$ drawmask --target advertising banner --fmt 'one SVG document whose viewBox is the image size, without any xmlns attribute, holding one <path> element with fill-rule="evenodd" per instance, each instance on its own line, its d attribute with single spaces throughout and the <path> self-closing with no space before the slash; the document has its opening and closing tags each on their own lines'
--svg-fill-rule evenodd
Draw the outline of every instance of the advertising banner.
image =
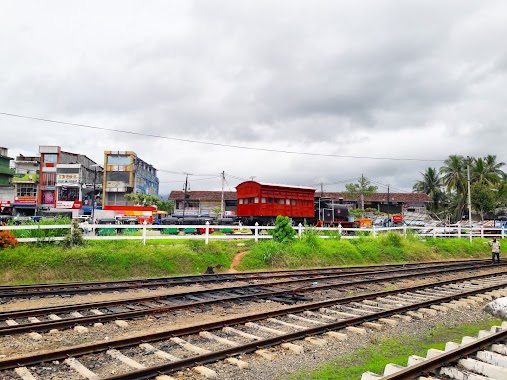
<svg viewBox="0 0 507 380">
<path fill-rule="evenodd" d="M 57 183 L 60 184 L 78 184 L 79 182 L 80 177 L 79 174 L 57 174 Z"/>
<path fill-rule="evenodd" d="M 35 205 L 37 201 L 36 202 L 36 197 L 28 196 L 19 196 L 14 198 L 14 204 L 25 205 Z"/>
<path fill-rule="evenodd" d="M 10 201 L 0 201 L 0 207 L 10 207 L 11 204 Z"/>
<path fill-rule="evenodd" d="M 56 208 L 63 209 L 78 209 L 82 208 L 82 202 L 80 201 L 56 201 Z"/>
</svg>

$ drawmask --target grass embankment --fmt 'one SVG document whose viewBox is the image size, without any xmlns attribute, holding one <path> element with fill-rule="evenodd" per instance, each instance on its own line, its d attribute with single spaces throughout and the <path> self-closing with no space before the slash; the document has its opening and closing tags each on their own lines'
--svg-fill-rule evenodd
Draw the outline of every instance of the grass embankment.
<svg viewBox="0 0 507 380">
<path fill-rule="evenodd" d="M 499 320 L 483 320 L 474 325 L 460 325 L 452 327 L 436 326 L 425 336 L 418 338 L 401 336 L 395 339 L 384 339 L 378 342 L 373 342 L 367 346 L 356 351 L 352 354 L 339 357 L 335 360 L 319 366 L 317 370 L 309 371 L 305 370 L 283 378 L 287 380 L 341 380 L 360 379 L 362 374 L 367 371 L 382 374 L 386 364 L 392 363 L 400 365 L 406 365 L 409 355 L 416 355 L 425 357 L 428 349 L 432 348 L 444 350 L 446 341 L 461 341 L 462 336 L 477 336 L 478 330 L 487 329 L 494 325 L 499 325 L 503 322 Z"/>
<path fill-rule="evenodd" d="M 376 238 L 366 237 L 361 237 L 357 239 L 321 239 L 311 235 L 305 239 L 296 239 L 290 244 L 283 244 L 272 241 L 267 241 L 262 244 L 254 245 L 250 253 L 244 257 L 237 269 L 246 270 L 258 270 L 272 268 L 291 268 L 350 265 L 363 265 L 372 264 L 461 259 L 486 258 L 490 257 L 490 248 L 486 243 L 487 239 L 474 239 L 472 244 L 465 238 L 460 239 L 456 238 L 449 239 L 435 238 L 422 239 L 409 235 L 406 239 L 395 233 L 387 233 Z"/>
<path fill-rule="evenodd" d="M 46 243 L 39 245 L 19 244 L 16 248 L 0 249 L 0 285 L 49 282 L 94 281 L 203 273 L 208 265 L 222 264 L 224 271 L 228 269 L 235 255 L 243 251 L 248 251 L 237 268 L 244 271 L 255 270 L 391 263 L 490 257 L 490 249 L 485 239 L 474 239 L 472 246 L 468 239 L 430 239 L 422 240 L 412 236 L 405 238 L 393 232 L 376 238 L 366 237 L 355 239 L 321 239 L 310 234 L 301 240 L 296 239 L 289 243 L 283 244 L 270 241 L 262 241 L 256 244 L 252 241 L 212 241 L 206 246 L 203 241 L 189 240 L 166 240 L 148 241 L 144 247 L 140 241 L 89 241 L 84 246 L 67 249 L 56 243 Z"/>
<path fill-rule="evenodd" d="M 221 264 L 227 269 L 236 253 L 249 249 L 250 242 L 241 245 L 218 241 L 205 246 L 203 241 L 190 240 L 186 241 L 178 240 L 158 241 L 149 242 L 145 245 L 136 241 L 89 241 L 84 246 L 67 249 L 54 243 L 46 243 L 40 246 L 36 245 L 20 244 L 14 248 L 0 250 L 0 284 L 24 284 L 46 282 L 87 281 L 93 281 L 138 278 L 166 276 L 170 275 L 203 273 L 209 265 Z"/>
</svg>

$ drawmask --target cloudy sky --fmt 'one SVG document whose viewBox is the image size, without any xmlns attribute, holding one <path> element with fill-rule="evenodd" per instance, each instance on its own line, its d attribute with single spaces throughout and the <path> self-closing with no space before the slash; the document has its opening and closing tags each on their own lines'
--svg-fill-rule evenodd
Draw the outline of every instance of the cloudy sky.
<svg viewBox="0 0 507 380">
<path fill-rule="evenodd" d="M 0 146 L 8 147 L 10 156 L 37 153 L 39 145 L 60 145 L 64 151 L 83 154 L 102 164 L 104 150 L 132 150 L 159 170 L 162 194 L 181 189 L 187 172 L 192 190 L 221 188 L 219 173 L 227 172 L 227 187 L 232 188 L 244 178 L 254 177 L 258 181 L 312 186 L 330 191 L 343 190 L 343 182 L 352 182 L 362 174 L 378 183 L 409 192 L 427 166 L 439 168 L 450 153 L 474 156 L 497 155 L 498 161 L 507 162 L 506 144 L 507 96 L 507 5 L 506 1 L 447 0 L 299 1 L 228 0 L 174 1 L 51 1 L 2 0 L 0 11 L 0 118 Z M 95 129 L 9 116 L 5 113 L 85 125 Z M 107 129 L 137 133 L 116 133 Z"/>
</svg>

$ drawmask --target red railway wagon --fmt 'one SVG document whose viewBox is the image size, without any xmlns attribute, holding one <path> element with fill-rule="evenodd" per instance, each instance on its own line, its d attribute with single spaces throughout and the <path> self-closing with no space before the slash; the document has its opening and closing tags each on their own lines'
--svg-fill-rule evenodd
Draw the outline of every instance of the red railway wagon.
<svg viewBox="0 0 507 380">
<path fill-rule="evenodd" d="M 237 215 L 240 220 L 245 223 L 254 223 L 265 224 L 274 221 L 278 215 L 289 216 L 297 223 L 315 219 L 314 203 L 315 189 L 308 187 L 294 186 L 290 186 L 275 184 L 261 183 L 254 181 L 247 181 L 240 184 L 236 187 L 237 193 Z"/>
</svg>

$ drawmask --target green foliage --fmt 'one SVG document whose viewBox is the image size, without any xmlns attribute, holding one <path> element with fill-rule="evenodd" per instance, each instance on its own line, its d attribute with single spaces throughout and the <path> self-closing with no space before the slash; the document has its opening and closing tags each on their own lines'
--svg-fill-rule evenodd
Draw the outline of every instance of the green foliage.
<svg viewBox="0 0 507 380">
<path fill-rule="evenodd" d="M 64 237 L 66 238 L 62 241 L 64 247 L 68 249 L 69 248 L 76 246 L 80 246 L 84 245 L 84 241 L 81 229 L 79 227 L 79 223 L 77 220 L 73 220 L 72 223 L 72 227 L 68 234 Z"/>
<path fill-rule="evenodd" d="M 349 183 L 345 185 L 345 189 L 344 194 L 349 198 L 353 199 L 357 199 L 361 201 L 360 209 L 364 209 L 364 197 L 370 196 L 376 193 L 378 187 L 371 185 L 369 180 L 364 177 L 362 174 L 357 184 Z"/>
<path fill-rule="evenodd" d="M 270 230 L 270 234 L 273 236 L 273 240 L 277 242 L 286 243 L 293 239 L 296 234 L 295 230 L 292 226 L 292 222 L 290 218 L 286 216 L 279 215 L 276 219 L 275 224 L 275 228 L 272 230 Z"/>
<path fill-rule="evenodd" d="M 408 356 L 413 355 L 425 356 L 428 349 L 432 348 L 444 350 L 446 341 L 455 341 L 463 336 L 476 336 L 481 329 L 488 330 L 494 325 L 500 325 L 502 321 L 498 320 L 492 320 L 488 318 L 477 322 L 473 325 L 460 325 L 449 327 L 438 325 L 421 336 L 402 336 L 395 338 L 383 338 L 372 342 L 348 355 L 340 355 L 336 359 L 318 366 L 318 370 L 303 370 L 293 374 L 281 377 L 280 380 L 341 380 L 360 379 L 362 374 L 368 371 L 381 374 L 388 363 L 406 365 Z"/>
<path fill-rule="evenodd" d="M 471 200 L 473 208 L 480 213 L 482 219 L 484 219 L 484 214 L 488 212 L 493 212 L 495 208 L 496 202 L 496 197 L 495 193 L 491 188 L 484 184 L 477 182 L 472 185 L 471 190 Z"/>
<path fill-rule="evenodd" d="M 138 192 L 138 193 L 125 194 L 125 198 L 135 205 L 144 206 L 156 206 L 158 211 L 166 211 L 168 214 L 172 214 L 174 210 L 174 201 L 165 201 L 156 196 L 152 196 L 142 193 Z"/>
<path fill-rule="evenodd" d="M 64 228 L 58 229 L 46 229 L 39 228 L 35 229 L 17 230 L 12 231 L 16 238 L 37 238 L 37 244 L 42 244 L 54 241 L 53 237 L 61 237 L 66 236 L 69 230 Z M 32 226 L 57 225 L 67 224 L 71 224 L 70 218 L 66 217 L 57 217 L 53 219 L 43 219 L 38 222 L 36 222 L 31 219 L 23 222 L 21 225 Z M 14 221 L 10 221 L 8 225 L 16 225 Z"/>
</svg>

